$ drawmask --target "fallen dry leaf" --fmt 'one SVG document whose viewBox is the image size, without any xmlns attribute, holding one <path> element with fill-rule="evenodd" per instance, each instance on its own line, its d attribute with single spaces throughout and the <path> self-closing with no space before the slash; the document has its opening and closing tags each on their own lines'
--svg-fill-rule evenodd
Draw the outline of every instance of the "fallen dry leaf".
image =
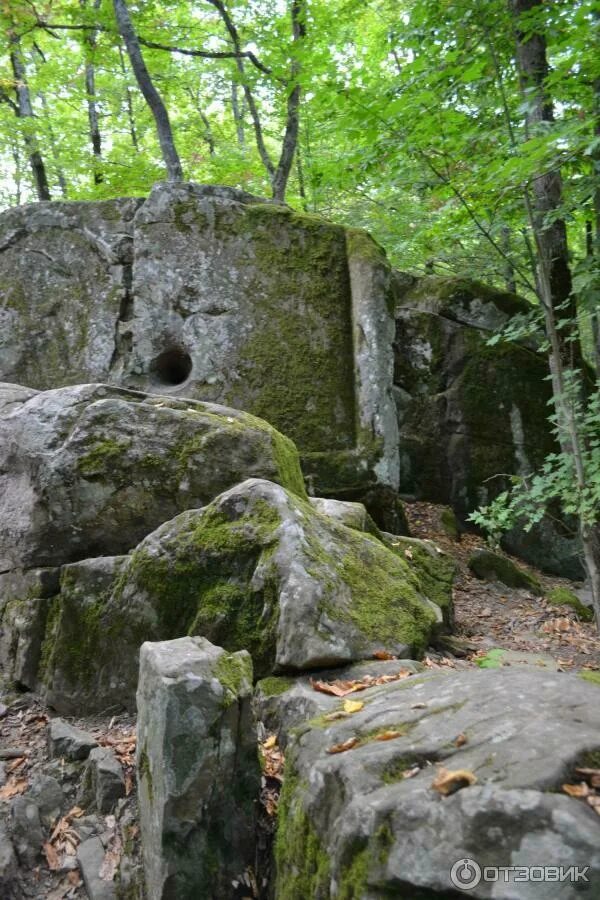
<svg viewBox="0 0 600 900">
<path fill-rule="evenodd" d="M 462 769 L 451 771 L 441 767 L 430 787 L 445 796 L 452 794 L 461 789 L 472 785 L 477 782 L 477 778 L 471 771 Z"/>
<path fill-rule="evenodd" d="M 402 774 L 403 779 L 408 779 L 416 776 L 420 771 L 420 766 L 413 766 L 415 767 L 405 770 Z"/>
<path fill-rule="evenodd" d="M 21 756 L 23 757 L 18 757 L 14 759 L 7 765 L 5 770 L 7 774 L 14 772 L 16 769 L 22 767 L 26 760 L 26 756 Z"/>
<path fill-rule="evenodd" d="M 600 769 L 580 767 L 575 769 L 575 773 L 587 779 L 593 788 L 600 788 Z"/>
<path fill-rule="evenodd" d="M 7 783 L 0 788 L 0 800 L 6 800 L 23 793 L 27 790 L 29 783 L 27 778 L 17 779 L 10 778 Z"/>
<path fill-rule="evenodd" d="M 133 778 L 131 773 L 126 772 L 124 777 L 125 783 L 125 795 L 129 797 L 133 789 Z"/>
<path fill-rule="evenodd" d="M 113 849 L 109 850 L 105 853 L 104 858 L 99 871 L 99 876 L 102 880 L 111 882 L 113 881 L 121 859 L 121 850 L 120 845 Z"/>
<path fill-rule="evenodd" d="M 392 673 L 379 676 L 366 676 L 362 679 L 358 680 L 337 680 L 325 682 L 311 679 L 311 685 L 314 690 L 339 697 L 343 697 L 351 693 L 362 691 L 374 686 L 378 686 L 409 677 L 412 673 L 406 669 L 401 669 L 396 673 Z"/>
<path fill-rule="evenodd" d="M 354 701 L 348 699 L 344 701 L 343 708 L 344 712 L 351 714 L 355 713 L 361 710 L 364 706 L 364 702 L 360 701 Z"/>
<path fill-rule="evenodd" d="M 464 733 L 460 733 L 457 737 L 454 742 L 455 746 L 459 748 L 459 747 L 463 746 L 468 742 L 468 738 L 467 737 Z"/>
<path fill-rule="evenodd" d="M 600 796 L 595 794 L 586 797 L 587 802 L 594 810 L 600 816 Z"/>
<path fill-rule="evenodd" d="M 404 550 L 404 554 L 407 559 L 412 560 L 413 560 L 413 553 L 412 548 L 409 547 Z"/>
<path fill-rule="evenodd" d="M 387 730 L 375 736 L 375 740 L 380 741 L 387 741 L 395 739 L 404 736 L 404 732 L 397 730 Z"/>
<path fill-rule="evenodd" d="M 328 753 L 333 754 L 341 753 L 349 750 L 356 746 L 359 742 L 358 737 L 352 737 L 344 742 L 339 744 L 334 745 L 327 750 Z"/>
<path fill-rule="evenodd" d="M 275 734 L 273 734 L 266 739 L 263 743 L 263 750 L 267 750 L 274 747 L 277 742 L 277 738 Z"/>
<path fill-rule="evenodd" d="M 380 661 L 388 661 L 397 659 L 397 656 L 394 655 L 385 650 L 381 649 L 383 650 L 378 650 L 373 653 L 373 658 Z"/>
<path fill-rule="evenodd" d="M 43 849 L 48 866 L 53 871 L 57 871 L 61 865 L 58 853 L 54 847 L 50 842 L 45 842 L 43 845 Z"/>
<path fill-rule="evenodd" d="M 579 784 L 562 784 L 562 790 L 571 797 L 580 798 L 590 795 L 590 789 L 588 785 L 583 782 Z"/>
<path fill-rule="evenodd" d="M 337 710 L 325 715 L 324 718 L 327 721 L 332 721 L 347 718 L 350 714 L 343 710 Z"/>
</svg>

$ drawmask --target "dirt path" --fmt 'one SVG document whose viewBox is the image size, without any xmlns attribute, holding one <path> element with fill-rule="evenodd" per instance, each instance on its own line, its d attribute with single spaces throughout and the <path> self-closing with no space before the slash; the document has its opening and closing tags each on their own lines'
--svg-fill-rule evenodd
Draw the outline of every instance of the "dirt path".
<svg viewBox="0 0 600 900">
<path fill-rule="evenodd" d="M 504 648 L 510 652 L 505 655 L 505 664 L 521 656 L 534 664 L 553 666 L 562 671 L 600 671 L 600 637 L 594 624 L 582 622 L 570 607 L 559 607 L 527 592 L 481 581 L 472 575 L 467 564 L 473 550 L 487 546 L 481 537 L 471 534 L 462 534 L 460 541 L 451 540 L 439 527 L 441 507 L 428 503 L 417 502 L 405 505 L 413 537 L 434 540 L 440 548 L 455 558 L 459 568 L 454 590 L 456 636 L 464 640 L 472 652 L 469 657 L 475 662 L 493 648 Z M 546 575 L 513 557 L 508 558 L 534 575 L 548 592 L 554 587 L 565 587 L 572 591 L 582 586 L 568 580 Z"/>
</svg>

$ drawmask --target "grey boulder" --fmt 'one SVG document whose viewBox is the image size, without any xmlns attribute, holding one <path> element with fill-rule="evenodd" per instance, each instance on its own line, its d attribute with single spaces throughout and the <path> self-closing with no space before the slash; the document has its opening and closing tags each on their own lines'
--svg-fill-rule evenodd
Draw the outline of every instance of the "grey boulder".
<svg viewBox="0 0 600 900">
<path fill-rule="evenodd" d="M 138 693 L 138 753 L 137 762 L 141 831 L 148 900 L 175 898 L 223 898 L 233 896 L 232 881 L 255 862 L 254 804 L 259 792 L 260 780 L 256 733 L 251 714 L 252 664 L 247 652 L 229 654 L 202 638 L 188 638 L 142 645 Z"/>
<path fill-rule="evenodd" d="M 581 896 L 597 897 L 600 889 L 600 818 L 585 802 L 562 793 L 562 784 L 576 778 L 574 768 L 589 765 L 598 753 L 600 718 L 597 687 L 572 676 L 528 669 L 425 674 L 362 692 L 363 710 L 341 720 L 309 722 L 295 730 L 287 746 L 285 778 L 279 812 L 276 845 L 277 877 L 276 896 L 302 900 L 308 895 L 321 898 L 350 897 L 373 900 L 391 896 L 407 898 L 459 897 L 449 877 L 455 862 L 474 859 L 481 868 L 542 865 L 588 868 L 589 884 L 551 881 L 520 883 L 481 880 L 468 894 L 479 900 L 568 900 Z M 458 778 L 455 792 L 444 795 L 433 787 L 442 767 L 451 772 L 462 770 L 475 776 L 476 784 Z M 333 752 L 347 741 L 355 742 L 344 752 Z"/>
<path fill-rule="evenodd" d="M 53 566 L 92 556 L 113 555 L 129 551 L 149 532 L 182 510 L 203 505 L 224 490 L 249 476 L 268 477 L 303 495 L 304 486 L 294 445 L 263 421 L 234 410 L 200 402 L 159 397 L 97 384 L 70 387 L 39 393 L 17 405 L 0 418 L 0 570 Z"/>
<path fill-rule="evenodd" d="M 91 750 L 97 746 L 97 741 L 92 735 L 70 724 L 59 718 L 53 718 L 48 726 L 48 744 L 50 758 L 63 757 L 69 760 L 83 760 L 87 758 Z"/>
<path fill-rule="evenodd" d="M 101 615 L 95 652 L 88 654 L 96 671 L 90 678 L 87 697 L 91 704 L 110 699 L 131 706 L 131 692 L 137 676 L 137 649 L 144 640 L 168 640 L 186 634 L 200 634 L 232 651 L 248 649 L 258 675 L 345 665 L 383 651 L 402 657 L 422 652 L 433 634 L 441 628 L 451 606 L 448 590 L 443 605 L 429 597 L 419 578 L 419 571 L 373 536 L 348 528 L 314 510 L 311 505 L 277 484 L 252 478 L 228 491 L 202 510 L 189 510 L 157 529 L 132 552 Z M 63 668 L 63 654 L 56 654 L 56 667 Z"/>
<path fill-rule="evenodd" d="M 116 755 L 110 748 L 96 747 L 90 752 L 83 775 L 82 782 L 78 796 L 78 803 L 86 809 L 96 809 L 99 813 L 106 814 L 113 812 L 118 800 L 125 796 L 126 790 L 122 767 Z"/>
</svg>

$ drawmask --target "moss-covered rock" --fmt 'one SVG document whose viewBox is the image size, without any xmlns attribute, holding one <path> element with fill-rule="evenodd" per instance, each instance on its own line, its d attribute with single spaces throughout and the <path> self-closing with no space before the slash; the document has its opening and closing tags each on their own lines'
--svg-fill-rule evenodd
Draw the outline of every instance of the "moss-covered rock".
<svg viewBox="0 0 600 900">
<path fill-rule="evenodd" d="M 545 595 L 547 600 L 551 603 L 560 606 L 567 606 L 573 609 L 583 621 L 592 621 L 594 617 L 592 609 L 584 605 L 578 597 L 571 591 L 563 587 L 556 587 L 550 591 Z"/>
<path fill-rule="evenodd" d="M 115 555 L 128 551 L 157 526 L 185 509 L 204 506 L 213 497 L 247 477 L 265 477 L 279 483 L 302 497 L 306 496 L 297 450 L 291 441 L 262 420 L 248 414 L 212 404 L 148 395 L 102 385 L 84 385 L 35 394 L 16 404 L 10 415 L 0 419 L 0 463 L 4 478 L 0 499 L 0 562 L 3 570 L 66 563 L 87 557 Z"/>
<path fill-rule="evenodd" d="M 431 277 L 420 279 L 405 288 L 396 308 L 395 364 L 394 384 L 400 434 L 401 490 L 437 503 L 450 504 L 464 525 L 469 513 L 510 487 L 510 476 L 527 474 L 540 467 L 547 455 L 557 450 L 548 420 L 551 392 L 546 359 L 524 343 L 500 343 L 490 346 L 487 340 L 504 327 L 511 315 L 528 312 L 528 304 L 511 294 L 502 293 L 466 279 Z M 545 570 L 577 579 L 582 572 L 576 536 L 560 525 L 560 510 L 552 510 L 552 515 L 528 533 L 518 526 L 502 543 L 506 550 Z"/>
<path fill-rule="evenodd" d="M 514 563 L 506 557 L 485 549 L 478 549 L 471 556 L 468 561 L 469 568 L 477 578 L 488 581 L 497 581 L 509 587 L 525 589 L 536 595 L 541 596 L 543 589 L 538 579 Z"/>
<path fill-rule="evenodd" d="M 73 596 L 68 574 L 78 571 L 76 566 L 66 567 L 56 626 L 48 640 L 52 650 L 47 666 L 50 692 L 59 684 L 61 694 L 67 694 L 67 683 L 78 702 L 80 685 L 90 705 L 112 701 L 131 706 L 137 671 L 137 650 L 144 640 L 169 640 L 185 634 L 201 635 L 229 651 L 249 650 L 258 676 L 347 664 L 384 651 L 403 657 L 421 653 L 449 613 L 447 599 L 427 570 L 388 549 L 378 538 L 349 528 L 315 510 L 307 501 L 271 482 L 251 479 L 224 493 L 203 509 L 184 512 L 152 533 L 135 549 L 115 575 L 109 597 Z"/>
<path fill-rule="evenodd" d="M 509 865 L 526 843 L 531 852 L 541 855 L 548 846 L 567 848 L 574 865 L 590 865 L 587 858 L 600 861 L 597 839 L 598 827 L 585 805 L 560 791 L 567 772 L 575 765 L 593 765 L 585 761 L 597 739 L 600 709 L 594 694 L 597 688 L 573 676 L 527 668 L 429 674 L 369 689 L 359 694 L 364 706 L 352 715 L 340 718 L 324 717 L 293 730 L 286 747 L 284 780 L 275 844 L 276 875 L 275 896 L 288 900 L 391 897 L 407 900 L 456 897 L 450 877 L 453 865 L 464 856 L 466 847 L 474 859 L 485 859 L 487 853 L 504 853 L 499 863 Z M 466 770 L 476 775 L 476 783 L 459 789 L 450 797 L 443 797 L 433 786 L 442 766 L 451 771 Z M 376 739 L 390 731 L 397 733 L 387 741 Z M 502 833 L 501 847 L 498 842 L 499 822 Z M 347 743 L 345 752 L 332 752 Z M 499 899 L 512 896 L 500 890 Z"/>
</svg>

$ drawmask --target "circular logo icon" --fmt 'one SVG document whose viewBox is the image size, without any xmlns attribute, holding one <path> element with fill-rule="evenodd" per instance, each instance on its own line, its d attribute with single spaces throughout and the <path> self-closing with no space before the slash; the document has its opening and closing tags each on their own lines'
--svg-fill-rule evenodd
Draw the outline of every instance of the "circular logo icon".
<svg viewBox="0 0 600 900">
<path fill-rule="evenodd" d="M 450 873 L 450 877 L 453 885 L 458 888 L 466 891 L 470 890 L 479 884 L 482 874 L 481 868 L 475 860 L 468 858 L 463 858 L 454 863 Z"/>
</svg>

